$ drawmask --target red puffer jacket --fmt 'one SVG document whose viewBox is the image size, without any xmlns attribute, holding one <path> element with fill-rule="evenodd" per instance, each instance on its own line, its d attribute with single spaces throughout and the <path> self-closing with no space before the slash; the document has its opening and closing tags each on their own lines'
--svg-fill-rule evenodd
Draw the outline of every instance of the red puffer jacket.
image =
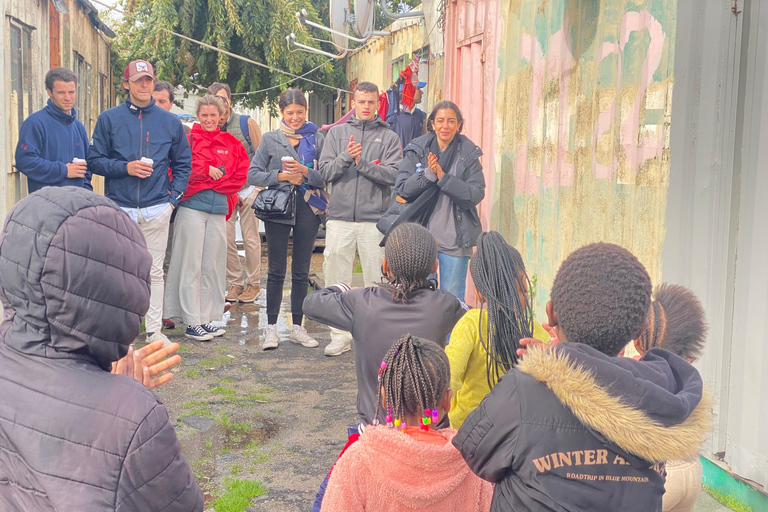
<svg viewBox="0 0 768 512">
<path fill-rule="evenodd" d="M 221 132 L 218 128 L 211 132 L 204 131 L 199 123 L 195 123 L 188 137 L 192 152 L 192 169 L 189 179 L 189 184 L 185 192 L 183 200 L 189 199 L 197 192 L 208 189 L 227 195 L 228 199 L 228 211 L 227 220 L 231 215 L 238 200 L 237 192 L 242 188 L 246 180 L 249 163 L 248 156 L 242 144 L 231 133 Z M 218 167 L 224 167 L 226 172 L 219 180 L 212 179 L 209 174 L 209 166 Z"/>
</svg>

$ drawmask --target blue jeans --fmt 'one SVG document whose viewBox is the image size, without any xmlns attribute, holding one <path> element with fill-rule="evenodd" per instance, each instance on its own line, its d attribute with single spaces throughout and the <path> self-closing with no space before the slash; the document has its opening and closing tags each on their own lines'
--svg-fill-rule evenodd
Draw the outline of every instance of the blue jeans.
<svg viewBox="0 0 768 512">
<path fill-rule="evenodd" d="M 319 489 L 316 495 L 315 501 L 311 510 L 313 512 L 318 512 L 320 511 L 325 492 L 327 487 L 330 475 L 330 471 L 321 484 Z M 348 428 L 348 436 L 359 433 L 359 425 L 357 426 Z"/>
<path fill-rule="evenodd" d="M 465 301 L 466 281 L 469 257 L 463 257 L 451 256 L 440 252 L 438 253 L 440 289 L 444 290 L 452 294 L 462 301 Z"/>
</svg>

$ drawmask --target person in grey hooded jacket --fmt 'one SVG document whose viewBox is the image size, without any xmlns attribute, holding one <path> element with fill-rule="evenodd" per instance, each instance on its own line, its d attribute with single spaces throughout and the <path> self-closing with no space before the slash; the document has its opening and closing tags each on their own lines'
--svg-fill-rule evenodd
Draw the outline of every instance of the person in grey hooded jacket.
<svg viewBox="0 0 768 512">
<path fill-rule="evenodd" d="M 46 511 L 115 512 L 202 512 L 203 496 L 186 462 L 164 406 L 152 391 L 128 376 L 110 374 L 112 363 L 124 357 L 139 331 L 140 320 L 149 307 L 151 259 L 139 227 L 109 199 L 86 190 L 72 187 L 46 187 L 21 201 L 10 211 L 0 238 L 0 294 L 4 311 L 0 332 L 0 510 L 10 512 Z"/>
<path fill-rule="evenodd" d="M 326 241 L 323 270 L 326 283 L 351 285 L 355 249 L 359 253 L 365 287 L 381 280 L 382 236 L 375 225 L 387 210 L 402 156 L 399 138 L 377 114 L 379 103 L 378 87 L 370 82 L 361 82 L 354 88 L 352 105 L 356 113 L 349 121 L 330 129 L 319 161 L 320 174 L 330 189 L 330 197 L 327 210 Z M 337 356 L 351 349 L 351 334 L 331 328 L 331 343 L 324 349 L 327 356 Z"/>
</svg>

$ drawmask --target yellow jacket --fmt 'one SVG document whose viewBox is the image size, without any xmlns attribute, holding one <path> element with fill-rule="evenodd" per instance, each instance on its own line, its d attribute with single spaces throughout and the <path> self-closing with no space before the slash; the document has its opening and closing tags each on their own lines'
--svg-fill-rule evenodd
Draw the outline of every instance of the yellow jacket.
<svg viewBox="0 0 768 512">
<path fill-rule="evenodd" d="M 487 380 L 486 363 L 487 352 L 481 343 L 478 326 L 482 311 L 482 324 L 481 328 L 484 335 L 487 331 L 487 313 L 485 309 L 472 309 L 467 312 L 454 327 L 450 337 L 450 341 L 445 350 L 450 362 L 452 398 L 449 416 L 451 428 L 456 429 L 460 428 L 468 414 L 473 411 L 490 391 Z M 534 338 L 546 342 L 550 339 L 549 335 L 538 322 L 534 322 Z"/>
</svg>

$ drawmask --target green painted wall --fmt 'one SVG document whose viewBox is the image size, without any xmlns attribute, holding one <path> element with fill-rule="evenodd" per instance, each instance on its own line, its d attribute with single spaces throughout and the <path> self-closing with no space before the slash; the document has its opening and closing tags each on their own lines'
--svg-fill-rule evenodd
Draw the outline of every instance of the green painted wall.
<svg viewBox="0 0 768 512">
<path fill-rule="evenodd" d="M 536 313 L 542 315 L 553 279 L 562 260 L 574 249 L 596 241 L 614 242 L 629 249 L 641 259 L 656 282 L 660 277 L 666 203 L 669 174 L 669 135 L 673 81 L 673 64 L 677 0 L 501 0 L 500 9 L 501 26 L 498 53 L 499 76 L 496 95 L 494 162 L 496 167 L 491 226 L 504 234 L 522 253 L 530 272 L 537 275 Z"/>
</svg>

